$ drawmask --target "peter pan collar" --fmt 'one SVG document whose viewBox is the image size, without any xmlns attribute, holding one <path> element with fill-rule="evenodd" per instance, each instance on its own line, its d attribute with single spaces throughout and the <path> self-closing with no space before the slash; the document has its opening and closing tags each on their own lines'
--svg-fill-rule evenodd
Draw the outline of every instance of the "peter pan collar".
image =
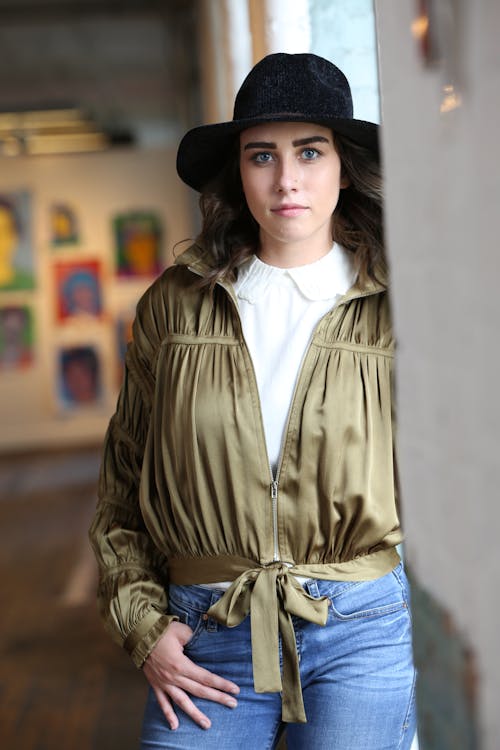
<svg viewBox="0 0 500 750">
<path fill-rule="evenodd" d="M 302 294 L 311 301 L 334 299 L 339 295 L 344 295 L 354 282 L 356 275 L 353 268 L 352 256 L 341 246 L 334 242 L 333 247 L 326 255 L 314 262 L 306 265 L 292 268 L 280 268 L 266 264 L 255 255 L 238 269 L 238 277 L 233 286 L 238 298 L 254 303 L 263 296 L 271 285 L 281 285 L 291 279 Z"/>
</svg>

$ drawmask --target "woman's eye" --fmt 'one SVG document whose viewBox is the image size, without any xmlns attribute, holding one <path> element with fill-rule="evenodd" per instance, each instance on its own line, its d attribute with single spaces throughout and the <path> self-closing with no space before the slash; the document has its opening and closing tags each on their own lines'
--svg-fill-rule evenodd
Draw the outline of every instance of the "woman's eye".
<svg viewBox="0 0 500 750">
<path fill-rule="evenodd" d="M 272 154 L 268 152 L 261 152 L 253 155 L 252 160 L 256 162 L 257 163 L 262 164 L 270 162 L 272 159 Z"/>
<path fill-rule="evenodd" d="M 307 148 L 302 151 L 302 157 L 306 160 L 311 160 L 315 159 L 319 156 L 319 152 L 316 149 L 312 148 Z"/>
</svg>

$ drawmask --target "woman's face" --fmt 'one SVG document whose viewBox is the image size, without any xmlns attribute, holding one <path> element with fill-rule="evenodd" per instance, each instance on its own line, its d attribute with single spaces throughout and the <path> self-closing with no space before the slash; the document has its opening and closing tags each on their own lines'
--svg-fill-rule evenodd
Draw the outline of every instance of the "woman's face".
<svg viewBox="0 0 500 750">
<path fill-rule="evenodd" d="M 310 123 L 279 122 L 262 124 L 243 131 L 240 136 L 240 170 L 243 189 L 249 209 L 260 228 L 261 257 L 277 265 L 290 266 L 312 262 L 328 252 L 332 243 L 332 215 L 338 201 L 340 188 L 346 186 L 341 179 L 341 162 L 334 145 L 332 133 L 329 128 Z"/>
</svg>

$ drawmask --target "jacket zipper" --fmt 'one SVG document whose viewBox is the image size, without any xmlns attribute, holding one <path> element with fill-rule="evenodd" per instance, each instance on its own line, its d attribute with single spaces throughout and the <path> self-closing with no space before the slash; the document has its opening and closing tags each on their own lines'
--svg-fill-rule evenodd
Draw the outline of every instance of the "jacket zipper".
<svg viewBox="0 0 500 750">
<path fill-rule="evenodd" d="M 233 305 L 240 327 L 241 336 L 252 370 L 253 379 L 258 399 L 261 433 L 271 477 L 270 490 L 272 517 L 273 549 L 273 562 L 281 562 L 279 549 L 278 526 L 278 501 L 280 472 L 284 451 L 288 436 L 290 418 L 301 379 L 304 365 L 308 357 L 315 334 L 324 318 L 331 313 L 330 309 L 315 325 L 304 354 L 295 383 L 284 429 L 276 471 L 274 476 L 269 456 L 263 421 L 262 409 L 255 370 L 250 352 L 244 336 L 236 298 L 229 287 L 222 282 L 217 282 L 227 293 Z M 375 292 L 369 292 L 349 297 L 349 301 L 367 296 Z M 337 309 L 347 302 L 344 295 L 337 303 L 335 307 Z M 202 274 L 190 265 L 189 270 L 202 277 Z"/>
<path fill-rule="evenodd" d="M 317 323 L 313 330 L 301 361 L 295 382 L 283 432 L 275 475 L 273 475 L 271 464 L 268 456 L 271 475 L 271 494 L 273 526 L 274 562 L 280 562 L 279 544 L 278 537 L 278 500 L 279 482 L 283 457 L 288 436 L 291 415 L 295 401 L 298 388 L 302 379 L 302 373 L 309 354 L 314 335 L 322 320 L 328 313 L 326 313 Z M 262 426 L 263 421 L 259 396 L 259 406 L 261 415 Z M 250 353 L 247 346 L 249 358 L 251 359 Z M 265 438 L 263 425 L 262 430 Z"/>
<path fill-rule="evenodd" d="M 274 479 L 271 483 L 271 497 L 272 509 L 273 531 L 273 558 L 274 562 L 278 562 L 280 559 L 278 537 L 278 510 L 277 506 L 278 500 L 278 481 Z"/>
<path fill-rule="evenodd" d="M 255 370 L 250 352 L 243 333 L 238 307 L 233 294 L 222 282 L 217 282 L 228 294 L 234 307 L 236 315 L 240 325 L 241 338 L 243 343 L 251 366 L 254 384 L 257 394 L 262 438 L 271 477 L 270 492 L 272 519 L 273 553 L 273 562 L 282 562 L 279 549 L 278 522 L 278 510 L 279 482 L 283 457 L 288 436 L 290 419 L 305 363 L 308 357 L 315 334 L 322 321 L 332 311 L 328 312 L 316 323 L 301 361 L 288 410 L 286 421 L 281 441 L 279 456 L 275 475 L 269 457 L 263 419 L 262 409 Z"/>
<path fill-rule="evenodd" d="M 280 562 L 278 530 L 278 501 L 279 479 L 282 460 L 291 411 L 295 396 L 297 385 L 300 379 L 300 371 L 297 378 L 288 412 L 286 424 L 281 443 L 279 456 L 275 476 L 273 473 L 271 462 L 269 456 L 264 426 L 261 402 L 258 387 L 254 364 L 243 332 L 237 302 L 230 288 L 229 288 L 221 282 L 217 282 L 227 293 L 233 305 L 236 316 L 239 322 L 241 338 L 251 366 L 253 381 L 257 395 L 259 410 L 258 408 L 262 439 L 269 468 L 271 482 L 270 485 L 270 492 L 272 519 L 273 557 L 273 562 Z M 302 365 L 305 360 L 309 345 L 303 358 Z"/>
</svg>

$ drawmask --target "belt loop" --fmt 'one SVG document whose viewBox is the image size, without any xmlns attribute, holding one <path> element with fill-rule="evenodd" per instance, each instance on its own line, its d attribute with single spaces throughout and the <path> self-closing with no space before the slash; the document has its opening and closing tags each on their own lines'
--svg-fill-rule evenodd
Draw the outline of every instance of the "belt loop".
<svg viewBox="0 0 500 750">
<path fill-rule="evenodd" d="M 219 627 L 219 623 L 213 618 L 207 615 L 206 628 L 207 632 L 213 633 L 217 632 Z M 216 591 L 212 591 L 211 594 L 209 608 L 218 601 L 221 597 L 221 593 Z"/>
<path fill-rule="evenodd" d="M 317 579 L 309 579 L 304 582 L 303 586 L 309 595 L 315 598 L 319 598 L 321 595 L 319 591 L 318 583 Z"/>
</svg>

